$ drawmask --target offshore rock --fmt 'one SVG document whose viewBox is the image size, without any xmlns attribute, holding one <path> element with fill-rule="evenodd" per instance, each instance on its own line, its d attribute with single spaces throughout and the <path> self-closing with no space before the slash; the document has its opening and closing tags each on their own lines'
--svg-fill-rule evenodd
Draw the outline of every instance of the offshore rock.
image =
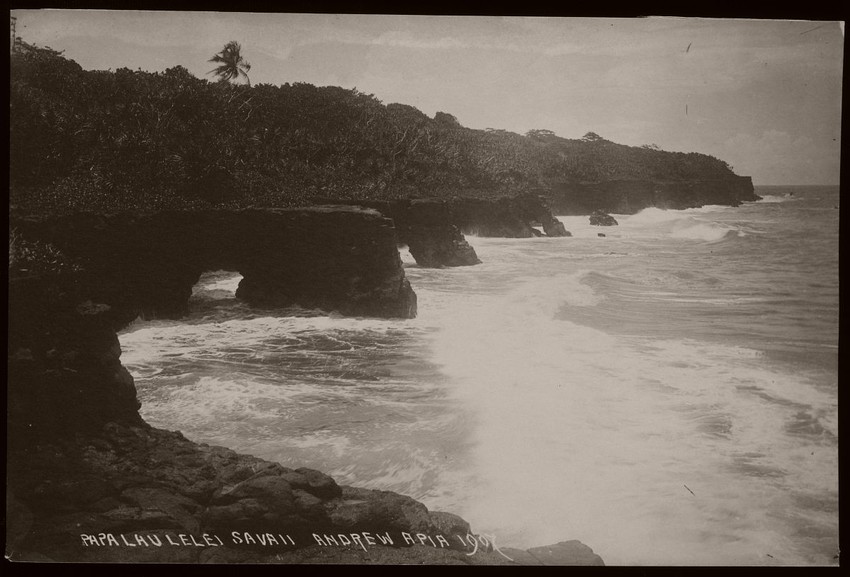
<svg viewBox="0 0 850 577">
<path fill-rule="evenodd" d="M 556 237 L 569 237 L 573 235 L 570 232 L 566 230 L 564 224 L 558 219 L 553 217 L 551 220 L 542 222 L 543 229 L 547 236 Z"/>
<path fill-rule="evenodd" d="M 601 226 L 615 226 L 619 224 L 614 217 L 601 211 L 596 211 L 589 216 L 590 225 Z"/>
</svg>

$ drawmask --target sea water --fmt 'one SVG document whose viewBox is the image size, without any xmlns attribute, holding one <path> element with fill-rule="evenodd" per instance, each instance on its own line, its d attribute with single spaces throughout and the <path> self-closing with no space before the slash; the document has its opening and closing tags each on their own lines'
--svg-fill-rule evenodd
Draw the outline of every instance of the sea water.
<svg viewBox="0 0 850 577">
<path fill-rule="evenodd" d="M 264 311 L 249 308 L 232 296 L 240 277 L 234 272 L 210 272 L 195 287 L 189 318 L 179 321 L 137 321 L 120 335 L 124 362 L 135 378 L 144 418 L 154 426 L 179 430 L 195 441 L 221 445 L 290 466 L 320 469 L 344 484 L 399 492 L 467 519 L 474 531 L 494 536 L 498 544 L 524 548 L 579 538 L 611 565 L 765 565 L 838 564 L 838 435 L 837 416 L 839 188 L 835 187 L 759 187 L 763 200 L 734 208 L 711 206 L 677 212 L 650 208 L 634 215 L 616 215 L 619 227 L 590 226 L 587 217 L 561 217 L 573 237 L 518 239 L 468 238 L 484 263 L 466 268 L 420 269 L 406 250 L 400 250 L 407 275 L 418 296 L 419 316 L 409 321 L 348 318 L 308 310 Z"/>
</svg>

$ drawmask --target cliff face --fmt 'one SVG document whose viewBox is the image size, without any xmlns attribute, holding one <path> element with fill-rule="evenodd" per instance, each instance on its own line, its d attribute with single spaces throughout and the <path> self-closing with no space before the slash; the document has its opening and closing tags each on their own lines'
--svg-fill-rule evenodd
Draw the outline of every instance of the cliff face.
<svg viewBox="0 0 850 577">
<path fill-rule="evenodd" d="M 456 199 L 448 202 L 449 218 L 466 234 L 488 237 L 525 238 L 541 235 L 533 226 L 541 225 L 546 236 L 570 236 L 561 223 L 555 218 L 546 202 L 539 196 L 528 194 L 489 200 L 466 198 Z"/>
<path fill-rule="evenodd" d="M 83 287 L 84 281 L 77 275 L 63 275 L 57 278 L 31 275 L 12 279 L 9 286 L 8 411 L 7 429 L 10 449 L 18 446 L 27 447 L 39 439 L 57 437 L 78 431 L 95 429 L 110 421 L 141 424 L 133 379 L 120 362 L 121 349 L 116 330 L 130 320 L 131 315 L 99 302 L 93 302 Z"/>
<path fill-rule="evenodd" d="M 561 222 L 555 218 L 541 197 L 533 195 L 521 195 L 492 200 L 459 197 L 450 199 L 346 200 L 322 198 L 313 201 L 322 204 L 341 204 L 367 207 L 378 211 L 395 222 L 399 242 L 408 245 L 410 251 L 420 266 L 430 267 L 475 265 L 481 262 L 463 235 L 468 234 L 487 237 L 526 238 L 542 235 L 534 226 L 542 226 L 545 236 L 571 236 Z"/>
<path fill-rule="evenodd" d="M 83 265 L 93 300 L 121 310 L 131 319 L 141 315 L 146 318 L 175 318 L 186 314 L 192 287 L 205 270 L 237 270 L 243 277 L 236 296 L 258 306 L 280 306 L 297 305 L 350 315 L 409 318 L 416 315 L 416 297 L 405 277 L 396 246 L 396 234 L 391 221 L 372 211 L 346 207 L 316 207 L 300 209 L 176 211 L 147 214 L 130 213 L 102 216 L 87 213 L 55 218 L 14 218 L 11 225 L 21 237 L 50 243 Z"/>
<path fill-rule="evenodd" d="M 680 209 L 694 208 L 714 204 L 718 205 L 739 206 L 742 202 L 760 200 L 754 192 L 751 177 L 729 177 L 724 179 L 710 180 L 659 181 L 641 180 L 615 180 L 590 183 L 562 183 L 552 188 L 546 196 L 554 213 L 561 215 L 586 215 L 598 210 L 619 214 L 634 214 L 645 208 Z"/>
</svg>

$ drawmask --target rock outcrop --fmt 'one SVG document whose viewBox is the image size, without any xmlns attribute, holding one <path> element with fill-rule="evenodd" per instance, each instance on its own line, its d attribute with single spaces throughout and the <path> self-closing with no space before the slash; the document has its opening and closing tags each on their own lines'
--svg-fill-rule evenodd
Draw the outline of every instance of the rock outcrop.
<svg viewBox="0 0 850 577">
<path fill-rule="evenodd" d="M 522 195 L 491 200 L 459 197 L 447 199 L 401 199 L 388 201 L 318 198 L 313 201 L 319 204 L 340 204 L 361 206 L 376 210 L 395 221 L 400 244 L 406 244 L 420 266 L 430 267 L 475 265 L 481 262 L 463 235 L 468 234 L 485 237 L 526 238 L 545 235 L 555 237 L 572 236 L 560 221 L 554 217 L 541 197 L 534 195 Z M 543 233 L 537 230 L 534 226 L 542 226 Z"/>
<path fill-rule="evenodd" d="M 422 503 L 396 493 L 341 486 L 322 472 L 304 468 L 293 469 L 218 447 L 192 443 L 178 433 L 156 429 L 143 424 L 108 423 L 96 432 L 65 435 L 30 446 L 25 453 L 11 451 L 7 493 L 7 557 L 13 561 L 199 563 L 519 564 L 548 565 L 603 565 L 602 560 L 588 547 L 576 541 L 528 550 L 504 549 L 472 531 L 468 523 L 454 514 L 429 511 Z"/>
<path fill-rule="evenodd" d="M 537 195 L 528 194 L 512 197 L 506 197 L 495 200 L 464 198 L 454 199 L 447 201 L 451 221 L 455 224 L 466 234 L 488 237 L 523 238 L 539 236 L 533 226 L 541 225 L 546 236 L 571 236 L 560 221 L 555 218 L 543 198 Z"/>
<path fill-rule="evenodd" d="M 738 176 L 714 180 L 655 181 L 649 180 L 616 180 L 597 182 L 579 182 L 561 183 L 552 187 L 544 196 L 556 215 L 588 215 L 598 210 L 608 213 L 623 214 L 634 214 L 645 208 L 654 207 L 665 209 L 682 209 L 695 208 L 707 205 L 719 205 L 738 206 L 743 202 L 759 200 L 759 196 L 755 194 L 751 177 Z"/>
<path fill-rule="evenodd" d="M 459 266 L 467 266 L 477 264 L 481 262 L 458 228 L 451 222 L 447 206 L 443 203 L 424 200 L 415 200 L 392 203 L 384 203 L 379 207 L 372 207 L 393 219 L 396 225 L 400 242 L 407 245 L 411 254 L 419 265 L 424 267 Z"/>
<path fill-rule="evenodd" d="M 601 211 L 596 211 L 590 215 L 589 220 L 590 225 L 599 226 L 616 226 L 619 224 L 614 217 Z"/>
<path fill-rule="evenodd" d="M 299 209 L 175 211 L 154 213 L 123 213 L 107 216 L 84 213 L 57 218 L 14 217 L 11 224 L 21 237 L 49 243 L 81 263 L 88 275 L 93 300 L 124 312 L 132 318 L 178 318 L 186 313 L 192 288 L 204 271 L 221 269 L 238 271 L 243 277 L 236 296 L 254 305 L 280 307 L 292 305 L 338 312 L 347 315 L 412 319 L 416 313 L 416 297 L 405 276 L 397 248 L 397 238 L 393 223 L 376 212 L 354 207 L 312 207 Z"/>
</svg>

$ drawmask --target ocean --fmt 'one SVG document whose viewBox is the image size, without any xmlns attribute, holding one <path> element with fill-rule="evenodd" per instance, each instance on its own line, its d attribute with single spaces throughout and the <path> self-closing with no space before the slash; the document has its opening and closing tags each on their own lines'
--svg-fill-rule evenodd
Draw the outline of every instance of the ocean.
<svg viewBox="0 0 850 577">
<path fill-rule="evenodd" d="M 409 321 L 348 318 L 308 310 L 264 311 L 249 308 L 232 296 L 240 278 L 236 272 L 210 271 L 196 284 L 189 317 L 179 321 L 136 321 L 121 333 L 122 361 L 135 378 L 144 418 L 155 427 L 181 431 L 194 441 L 224 446 L 293 467 L 309 467 L 331 474 L 339 483 L 404 493 L 434 509 L 460 514 L 479 533 L 494 536 L 497 545 L 527 548 L 578 538 L 611 565 L 833 565 L 838 563 L 838 277 L 839 187 L 756 187 L 763 200 L 734 208 L 713 206 L 681 211 L 646 209 L 636 215 L 614 215 L 620 226 L 590 227 L 587 217 L 560 217 L 573 237 L 520 239 L 468 238 L 484 264 L 461 268 L 420 269 L 404 247 L 399 251 L 419 303 L 419 316 Z"/>
</svg>

